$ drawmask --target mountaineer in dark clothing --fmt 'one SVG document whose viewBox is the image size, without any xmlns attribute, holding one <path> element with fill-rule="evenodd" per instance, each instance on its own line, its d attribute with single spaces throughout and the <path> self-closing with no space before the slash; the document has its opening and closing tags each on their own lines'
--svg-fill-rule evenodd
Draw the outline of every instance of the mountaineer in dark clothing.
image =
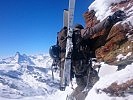
<svg viewBox="0 0 133 100">
<path fill-rule="evenodd" d="M 73 92 L 68 96 L 68 100 L 84 100 L 88 92 L 89 91 L 92 87 L 98 80 L 99 79 L 98 74 L 92 67 L 91 62 L 91 58 L 95 57 L 94 56 L 93 51 L 91 51 L 90 44 L 91 43 L 90 36 L 91 36 L 105 28 L 111 27 L 116 23 L 119 21 L 122 21 L 125 16 L 125 13 L 122 11 L 120 10 L 116 12 L 111 16 L 109 16 L 104 20 L 93 27 L 84 29 L 82 25 L 79 25 L 81 24 L 75 26 L 73 35 L 73 44 L 72 61 L 72 66 L 74 70 L 74 73 L 76 78 L 77 86 Z M 88 90 L 88 91 L 84 91 L 85 88 L 89 89 Z"/>
<path fill-rule="evenodd" d="M 74 30 L 72 38 L 73 46 L 73 50 L 71 56 L 72 69 L 72 73 L 73 71 L 76 78 L 77 86 L 71 94 L 67 98 L 67 100 L 84 100 L 88 92 L 92 87 L 98 80 L 99 79 L 97 71 L 95 71 L 92 67 L 92 62 L 91 57 L 92 59 L 95 55 L 95 52 L 91 50 L 91 46 L 89 45 L 92 45 L 90 37 L 96 33 L 100 31 L 105 28 L 111 27 L 116 23 L 119 21 L 122 21 L 125 16 L 125 13 L 122 11 L 120 10 L 116 12 L 111 16 L 108 16 L 106 19 L 101 22 L 97 24 L 93 27 L 84 29 L 84 28 L 82 25 L 78 24 L 74 27 Z M 60 70 L 63 70 L 64 69 L 65 53 L 66 48 L 67 34 L 67 27 L 64 27 L 58 34 L 58 44 L 60 48 L 60 65 L 59 63 Z M 85 88 L 86 88 L 89 90 L 84 92 Z M 60 77 L 62 74 L 64 73 L 60 73 Z"/>
</svg>

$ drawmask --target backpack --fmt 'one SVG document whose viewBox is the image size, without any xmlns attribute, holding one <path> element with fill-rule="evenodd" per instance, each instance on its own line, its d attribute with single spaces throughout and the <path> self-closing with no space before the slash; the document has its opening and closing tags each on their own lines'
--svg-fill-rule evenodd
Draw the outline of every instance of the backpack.
<svg viewBox="0 0 133 100">
<path fill-rule="evenodd" d="M 66 47 L 67 35 L 67 27 L 63 27 L 60 31 L 59 33 L 58 31 L 57 42 L 61 49 L 61 52 L 65 52 Z"/>
<path fill-rule="evenodd" d="M 74 71 L 76 77 L 82 77 L 87 75 L 89 67 L 93 66 L 90 64 L 92 64 L 91 61 L 91 57 L 90 53 L 91 51 L 90 46 L 91 42 L 90 39 L 85 39 L 81 37 L 81 30 L 79 29 L 80 30 L 75 30 L 72 37 L 73 46 L 72 57 L 72 64 Z"/>
<path fill-rule="evenodd" d="M 59 54 L 60 56 L 60 49 L 59 45 L 54 45 L 50 47 L 49 52 L 51 58 L 55 60 L 59 60 L 60 59 Z"/>
</svg>

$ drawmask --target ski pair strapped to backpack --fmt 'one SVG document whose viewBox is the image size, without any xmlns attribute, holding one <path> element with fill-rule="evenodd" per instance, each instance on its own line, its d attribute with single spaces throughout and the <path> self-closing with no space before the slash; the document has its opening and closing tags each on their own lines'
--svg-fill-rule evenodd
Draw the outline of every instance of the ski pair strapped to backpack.
<svg viewBox="0 0 133 100">
<path fill-rule="evenodd" d="M 64 19 L 63 24 L 65 26 L 67 26 L 68 30 L 67 35 L 66 50 L 65 59 L 63 71 L 61 78 L 61 81 L 60 88 L 63 92 L 64 91 L 66 86 L 68 86 L 70 82 L 71 67 L 71 56 L 73 45 L 72 41 L 73 27 L 74 14 L 75 4 L 75 0 L 69 0 L 69 7 L 68 11 L 66 10 L 64 10 L 64 17 L 63 21 Z"/>
</svg>

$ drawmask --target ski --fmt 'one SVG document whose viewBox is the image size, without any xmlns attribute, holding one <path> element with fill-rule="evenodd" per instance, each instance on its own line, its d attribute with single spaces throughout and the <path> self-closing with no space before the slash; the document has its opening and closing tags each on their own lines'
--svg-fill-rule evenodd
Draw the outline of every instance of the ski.
<svg viewBox="0 0 133 100">
<path fill-rule="evenodd" d="M 68 23 L 67 27 L 68 29 L 67 36 L 66 49 L 65 60 L 63 72 L 62 80 L 61 89 L 64 90 L 65 90 L 65 87 L 69 85 L 70 81 L 70 76 L 71 72 L 70 74 L 71 68 L 71 54 L 73 46 L 72 41 L 73 27 L 74 12 L 75 6 L 75 0 L 69 0 L 69 4 L 68 15 Z"/>
<path fill-rule="evenodd" d="M 61 69 L 60 73 L 61 73 L 60 81 L 60 90 L 63 91 L 64 91 L 65 87 L 64 86 L 64 67 L 61 67 L 60 71 Z M 63 27 L 68 27 L 68 10 L 66 9 L 64 9 L 63 16 Z"/>
<path fill-rule="evenodd" d="M 63 16 L 63 27 L 68 27 L 68 10 L 66 9 L 64 9 Z"/>
</svg>

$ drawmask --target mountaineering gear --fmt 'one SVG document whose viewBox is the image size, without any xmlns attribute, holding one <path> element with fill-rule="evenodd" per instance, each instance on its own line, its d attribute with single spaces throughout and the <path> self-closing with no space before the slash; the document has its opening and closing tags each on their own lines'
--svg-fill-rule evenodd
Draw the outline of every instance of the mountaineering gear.
<svg viewBox="0 0 133 100">
<path fill-rule="evenodd" d="M 53 81 L 54 79 L 54 72 L 56 72 L 58 68 L 58 64 L 59 60 L 57 61 L 58 60 L 53 60 L 52 67 L 51 65 L 52 77 Z"/>
<path fill-rule="evenodd" d="M 65 60 L 66 46 L 67 36 L 67 32 L 68 18 L 68 10 L 65 9 L 63 15 L 64 13 L 63 18 L 63 24 L 64 26 L 62 30 L 61 28 L 61 30 L 58 34 L 58 43 L 61 49 L 60 56 L 61 57 L 59 66 L 60 70 L 60 90 L 64 90 L 64 88 L 62 88 L 63 80 L 64 82 L 64 76 L 63 78 L 64 72 L 63 74 L 64 70 L 64 64 Z"/>
<path fill-rule="evenodd" d="M 126 16 L 124 12 L 124 11 L 119 10 L 117 11 L 111 16 L 109 16 L 109 21 L 113 23 L 117 23 L 118 21 L 122 21 L 125 17 Z"/>
<path fill-rule="evenodd" d="M 60 46 L 61 50 L 61 52 L 65 52 L 66 46 L 67 32 L 67 27 L 63 27 L 59 33 L 58 31 L 58 45 Z"/>
<path fill-rule="evenodd" d="M 63 27 L 68 27 L 68 10 L 66 9 L 64 9 L 63 18 Z"/>
<path fill-rule="evenodd" d="M 60 75 L 59 74 L 60 78 L 60 86 L 63 82 L 62 83 L 63 79 L 63 74 L 64 64 L 65 58 L 66 46 L 66 42 L 67 38 L 66 40 L 67 34 L 67 27 L 65 26 L 60 30 L 62 31 L 58 32 L 58 38 L 57 36 L 58 41 L 57 39 L 58 43 L 59 47 L 60 45 L 60 53 L 59 57 L 61 58 L 59 63 Z M 66 14 L 67 14 L 66 10 L 65 13 Z M 66 22 L 65 20 L 64 22 Z M 66 15 L 65 14 L 65 16 L 66 16 Z"/>
<path fill-rule="evenodd" d="M 53 71 L 58 69 L 57 68 L 57 67 L 59 63 L 60 58 L 59 56 L 60 52 L 60 48 L 59 45 L 54 45 L 50 47 L 49 52 L 50 56 L 53 60 L 51 68 L 52 74 L 52 78 L 54 81 L 54 75 Z"/>
<path fill-rule="evenodd" d="M 60 58 L 59 56 L 60 52 L 60 47 L 58 45 L 54 45 L 50 47 L 49 52 L 50 55 L 52 59 L 57 60 L 61 59 Z"/>
<path fill-rule="evenodd" d="M 61 86 L 62 90 L 65 90 L 65 88 L 68 84 L 69 86 L 70 81 L 70 77 L 71 73 L 70 74 L 71 70 L 71 54 L 73 46 L 72 41 L 73 27 L 72 29 L 73 23 L 74 14 L 75 4 L 75 0 L 69 0 L 69 8 L 68 12 L 69 10 L 68 15 L 68 28 L 67 26 L 68 30 L 67 35 L 66 50 L 65 58 L 64 67 L 63 71 L 62 82 Z"/>
</svg>

